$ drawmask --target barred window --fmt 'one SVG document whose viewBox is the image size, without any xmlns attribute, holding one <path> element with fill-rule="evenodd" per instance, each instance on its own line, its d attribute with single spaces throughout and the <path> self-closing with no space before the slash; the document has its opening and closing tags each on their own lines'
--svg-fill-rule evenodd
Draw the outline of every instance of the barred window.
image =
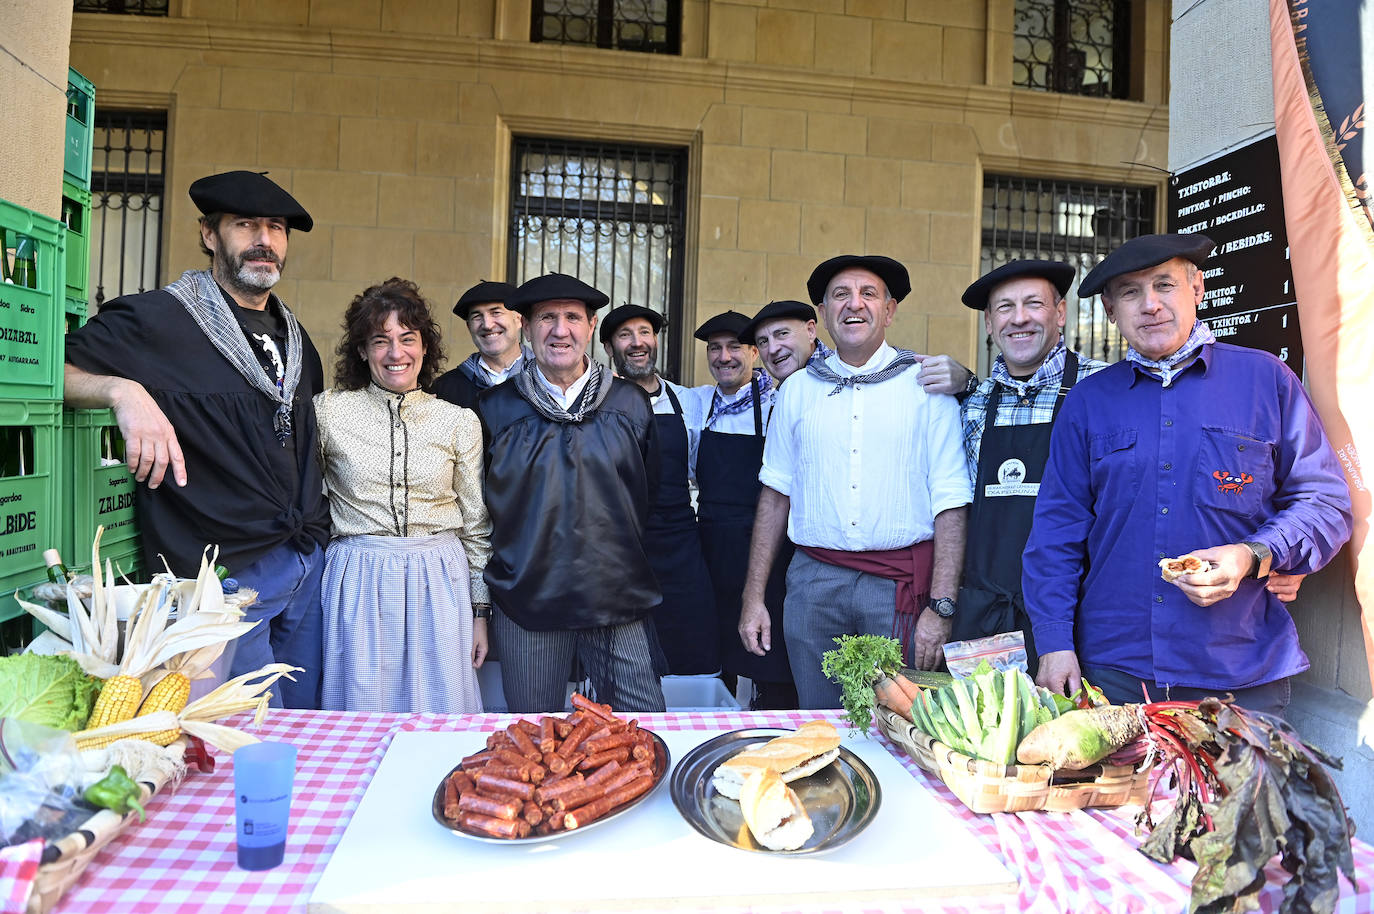
<svg viewBox="0 0 1374 914">
<path fill-rule="evenodd" d="M 639 304 L 664 314 L 668 319 L 659 341 L 659 370 L 671 379 L 679 378 L 680 353 L 673 343 L 681 333 L 687 150 L 680 148 L 516 137 L 514 146 L 508 280 L 517 284 L 550 271 L 571 274 L 610 296 L 612 307 L 625 303 Z"/>
<path fill-rule="evenodd" d="M 166 17 L 169 13 L 169 0 L 74 0 L 74 11 L 79 12 L 156 16 Z"/>
<path fill-rule="evenodd" d="M 1013 33 L 1013 85 L 1043 91 L 1113 98 L 1128 98 L 1130 90 L 1130 0 L 1016 0 Z"/>
<path fill-rule="evenodd" d="M 532 0 L 531 41 L 592 46 L 601 48 L 670 54 L 680 54 L 682 0 Z"/>
<path fill-rule="evenodd" d="M 980 276 L 1014 259 L 1060 260 L 1075 265 L 1078 275 L 1067 297 L 1067 321 L 1064 333 L 1067 345 L 1089 356 L 1111 362 L 1124 357 L 1126 344 L 1113 324 L 1107 321 L 1098 296 L 1082 302 L 1077 297 L 1077 284 L 1113 250 L 1128 239 L 1155 231 L 1155 188 L 993 175 L 986 175 L 983 196 Z M 985 339 L 982 368 L 987 369 L 995 355 L 991 337 Z"/>
<path fill-rule="evenodd" d="M 95 306 L 124 294 L 146 291 L 162 286 L 160 276 L 167 112 L 96 110 L 92 168 L 91 231 L 91 292 Z"/>
</svg>

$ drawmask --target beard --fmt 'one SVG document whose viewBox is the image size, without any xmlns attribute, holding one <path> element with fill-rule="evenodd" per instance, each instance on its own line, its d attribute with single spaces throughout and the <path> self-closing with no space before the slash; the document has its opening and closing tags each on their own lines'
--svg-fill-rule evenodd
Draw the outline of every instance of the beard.
<svg viewBox="0 0 1374 914">
<path fill-rule="evenodd" d="M 650 377 L 656 373 L 656 366 L 654 357 L 655 353 L 650 352 L 650 358 L 642 367 L 637 365 L 629 365 L 627 357 L 629 353 L 616 352 L 613 357 L 616 373 L 621 377 L 628 380 L 640 380 Z"/>
<path fill-rule="evenodd" d="M 221 278 L 229 285 L 246 292 L 257 293 L 269 291 L 280 281 L 284 260 L 279 258 L 268 248 L 248 248 L 236 255 L 231 255 L 224 271 L 227 275 Z M 251 258 L 258 260 L 269 260 L 277 269 L 272 269 L 260 264 L 250 264 L 246 262 Z"/>
</svg>

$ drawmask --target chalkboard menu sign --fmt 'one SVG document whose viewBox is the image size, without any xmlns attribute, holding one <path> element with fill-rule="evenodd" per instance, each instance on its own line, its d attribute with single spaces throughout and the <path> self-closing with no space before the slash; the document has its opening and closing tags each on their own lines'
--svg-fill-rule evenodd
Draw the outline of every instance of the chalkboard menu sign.
<svg viewBox="0 0 1374 914">
<path fill-rule="evenodd" d="M 1170 179 L 1168 220 L 1170 232 L 1206 234 L 1218 244 L 1204 267 L 1206 293 L 1197 313 L 1220 341 L 1262 349 L 1277 355 L 1300 377 L 1303 370 L 1303 353 L 1284 217 L 1277 140 L 1272 134 L 1180 173 Z"/>
</svg>

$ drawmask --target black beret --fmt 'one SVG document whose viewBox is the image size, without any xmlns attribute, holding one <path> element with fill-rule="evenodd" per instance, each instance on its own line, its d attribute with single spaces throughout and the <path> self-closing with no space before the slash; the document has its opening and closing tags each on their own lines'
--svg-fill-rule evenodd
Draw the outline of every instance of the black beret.
<svg viewBox="0 0 1374 914">
<path fill-rule="evenodd" d="M 528 280 L 518 287 L 512 299 L 506 303 L 507 307 L 527 316 L 533 305 L 546 301 L 563 299 L 581 301 L 594 311 L 608 304 L 610 298 L 573 276 L 559 273 L 548 273 Z"/>
<path fill-rule="evenodd" d="M 284 217 L 289 228 L 308 233 L 313 227 L 313 219 L 305 209 L 285 190 L 261 173 L 239 170 L 203 177 L 190 184 L 189 195 L 202 214 L 224 213 L 257 217 Z"/>
<path fill-rule="evenodd" d="M 660 332 L 665 324 L 664 316 L 660 313 L 646 307 L 627 303 L 612 310 L 601 322 L 599 332 L 599 338 L 602 343 L 608 342 L 611 336 L 622 324 L 634 318 L 643 318 L 647 320 L 655 333 Z"/>
<path fill-rule="evenodd" d="M 1010 280 L 1027 277 L 1042 278 L 1052 283 L 1062 298 L 1071 286 L 1077 271 L 1072 265 L 1058 261 L 1036 260 L 1013 260 L 984 275 L 969 286 L 960 299 L 969 308 L 984 310 L 987 306 L 989 296 L 997 286 Z"/>
<path fill-rule="evenodd" d="M 823 262 L 813 272 L 807 282 L 807 289 L 813 304 L 820 304 L 823 300 L 828 283 L 837 273 L 850 268 L 862 268 L 875 274 L 885 283 L 892 298 L 900 302 L 911 290 L 908 271 L 902 264 L 891 258 L 879 255 L 842 255 Z"/>
<path fill-rule="evenodd" d="M 749 323 L 749 317 L 732 309 L 705 320 L 694 332 L 694 337 L 699 341 L 707 342 L 711 336 L 722 333 L 728 333 L 738 337 L 740 332 Z"/>
<path fill-rule="evenodd" d="M 812 306 L 802 302 L 793 300 L 772 301 L 761 308 L 757 314 L 740 329 L 739 334 L 740 340 L 751 345 L 755 344 L 758 329 L 765 323 L 780 319 L 798 319 L 804 322 L 816 320 L 816 312 Z"/>
<path fill-rule="evenodd" d="M 1126 242 L 1111 253 L 1084 278 L 1080 285 L 1078 295 L 1080 299 L 1099 294 L 1111 280 L 1119 276 L 1153 267 L 1179 256 L 1201 267 L 1215 247 L 1214 241 L 1203 234 L 1152 234 L 1138 237 Z"/>
<path fill-rule="evenodd" d="M 483 280 L 463 293 L 453 308 L 453 313 L 466 321 L 471 308 L 478 305 L 498 302 L 508 306 L 516 292 L 516 287 L 509 283 Z"/>
</svg>

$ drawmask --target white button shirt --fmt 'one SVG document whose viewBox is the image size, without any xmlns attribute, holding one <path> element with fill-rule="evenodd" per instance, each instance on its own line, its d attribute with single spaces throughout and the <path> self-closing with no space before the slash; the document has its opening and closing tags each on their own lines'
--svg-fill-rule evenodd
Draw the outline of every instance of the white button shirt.
<svg viewBox="0 0 1374 914">
<path fill-rule="evenodd" d="M 682 417 L 688 436 L 688 455 L 689 479 L 695 480 L 695 466 L 703 417 L 700 412 L 701 406 L 699 397 L 695 393 L 696 388 L 688 388 L 665 379 L 659 376 L 660 387 L 657 396 L 650 395 L 654 415 L 672 415 L 675 411 L 671 400 L 667 395 L 667 391 L 670 387 L 679 400 L 682 412 Z"/>
<path fill-rule="evenodd" d="M 871 551 L 901 548 L 933 538 L 935 515 L 972 502 L 972 488 L 964 456 L 958 403 L 952 396 L 927 394 L 917 380 L 918 370 L 914 367 L 882 383 L 847 386 L 831 396 L 834 386 L 800 369 L 779 389 L 766 442 L 760 482 L 790 498 L 788 536 L 796 544 L 848 551 Z M 832 354 L 825 363 L 839 375 L 850 376 L 877 371 L 895 358 L 898 352 L 885 342 L 866 364 L 855 369 Z"/>
<path fill-rule="evenodd" d="M 539 380 L 552 395 L 554 399 L 566 412 L 576 400 L 586 386 L 589 380 L 592 364 L 589 359 L 587 367 L 578 379 L 565 391 L 547 379 L 542 371 L 542 368 L 536 367 L 536 374 Z M 611 383 L 608 376 L 603 383 Z"/>
</svg>

